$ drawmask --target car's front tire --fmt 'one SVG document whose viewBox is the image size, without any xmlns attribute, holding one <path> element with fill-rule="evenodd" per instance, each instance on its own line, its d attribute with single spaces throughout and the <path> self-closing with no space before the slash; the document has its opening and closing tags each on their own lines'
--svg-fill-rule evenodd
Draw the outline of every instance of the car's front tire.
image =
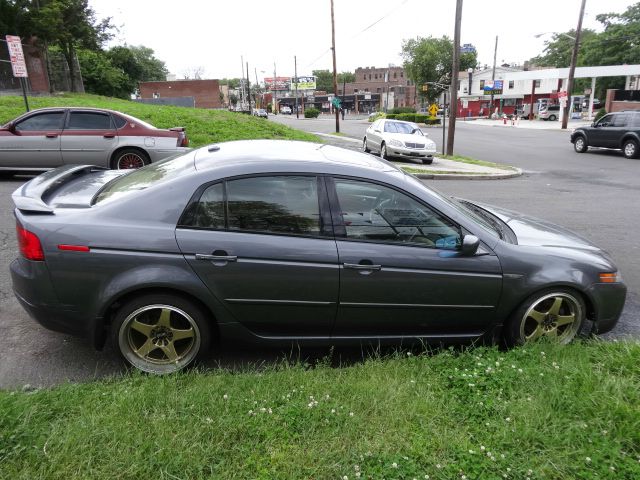
<svg viewBox="0 0 640 480">
<path fill-rule="evenodd" d="M 364 137 L 363 142 L 363 147 L 362 147 L 364 152 L 367 153 L 371 152 L 372 151 L 368 148 L 367 139 L 368 138 Z"/>
<path fill-rule="evenodd" d="M 432 157 L 430 158 L 424 158 L 422 161 L 423 164 L 427 164 L 428 165 L 433 163 L 433 159 Z"/>
<path fill-rule="evenodd" d="M 548 119 L 548 120 L 553 121 L 557 120 L 557 117 L 554 115 L 550 115 Z"/>
<path fill-rule="evenodd" d="M 625 157 L 629 159 L 633 159 L 637 158 L 639 153 L 639 149 L 638 142 L 632 139 L 624 141 L 623 148 L 623 153 Z"/>
<path fill-rule="evenodd" d="M 387 149 L 386 145 L 384 142 L 381 144 L 380 153 L 380 157 L 383 159 L 388 160 Z"/>
<path fill-rule="evenodd" d="M 125 148 L 116 152 L 112 159 L 111 164 L 111 169 L 137 169 L 150 163 L 150 158 L 146 152 L 133 148 Z"/>
<path fill-rule="evenodd" d="M 566 344 L 572 341 L 578 333 L 586 317 L 586 305 L 581 295 L 573 290 L 562 288 L 552 288 L 533 294 L 524 301 L 511 316 L 505 328 L 504 339 L 507 346 L 511 347 L 535 341 L 543 337 L 561 344 Z"/>
<path fill-rule="evenodd" d="M 584 153 L 588 150 L 588 146 L 585 137 L 581 135 L 579 135 L 575 138 L 574 145 L 574 150 L 578 153 Z"/>
<path fill-rule="evenodd" d="M 209 349 L 211 338 L 210 328 L 205 313 L 192 302 L 180 296 L 169 294 L 148 294 L 131 300 L 123 305 L 117 312 L 112 325 L 112 333 L 114 344 L 124 359 L 131 365 L 143 371 L 154 374 L 169 374 L 180 370 L 191 364 Z"/>
</svg>

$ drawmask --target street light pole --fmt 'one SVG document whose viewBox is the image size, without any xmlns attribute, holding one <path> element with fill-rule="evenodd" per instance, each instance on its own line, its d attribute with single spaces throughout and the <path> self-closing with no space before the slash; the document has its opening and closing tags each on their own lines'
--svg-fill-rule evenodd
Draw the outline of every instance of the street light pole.
<svg viewBox="0 0 640 480">
<path fill-rule="evenodd" d="M 299 119 L 298 97 L 298 86 L 297 65 L 297 58 L 298 57 L 294 56 L 294 66 L 295 86 L 295 102 L 296 114 L 296 118 Z"/>
<path fill-rule="evenodd" d="M 457 105 L 458 76 L 460 60 L 460 44 L 461 22 L 463 0 L 457 0 L 456 7 L 453 56 L 450 88 L 449 127 L 447 141 L 447 155 L 453 155 L 454 145 L 455 126 L 458 106 Z M 446 117 L 446 109 L 443 113 L 443 122 Z"/>
<path fill-rule="evenodd" d="M 567 101 L 563 109 L 562 129 L 567 129 L 569 110 L 569 104 L 571 101 L 571 95 L 573 88 L 575 71 L 577 60 L 582 24 L 585 8 L 586 0 L 582 0 L 578 23 L 576 31 L 576 36 L 572 53 L 571 62 L 569 72 L 567 88 Z"/>
</svg>

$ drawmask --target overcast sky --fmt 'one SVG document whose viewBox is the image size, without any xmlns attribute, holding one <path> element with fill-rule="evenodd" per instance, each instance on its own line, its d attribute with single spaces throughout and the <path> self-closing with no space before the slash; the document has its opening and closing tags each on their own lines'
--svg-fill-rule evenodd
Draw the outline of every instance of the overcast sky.
<svg viewBox="0 0 640 480">
<path fill-rule="evenodd" d="M 204 69 L 203 78 L 241 77 L 241 55 L 249 64 L 251 81 L 255 81 L 255 70 L 260 81 L 266 76 L 273 76 L 275 61 L 278 76 L 292 76 L 294 72 L 294 55 L 297 55 L 298 75 L 309 75 L 313 69 L 332 69 L 330 0 L 221 1 L 214 0 L 89 0 L 98 18 L 111 17 L 119 32 L 109 46 L 120 44 L 143 45 L 153 49 L 157 58 L 165 62 L 171 73 L 182 79 L 185 72 L 199 66 Z M 403 39 L 447 35 L 453 37 L 456 0 L 334 0 L 335 15 L 337 71 L 354 71 L 356 67 L 402 65 L 400 53 Z M 492 65 L 495 36 L 499 36 L 497 62 L 521 63 L 542 51 L 547 34 L 537 39 L 534 35 L 546 32 L 564 32 L 576 27 L 581 0 L 506 0 L 502 1 L 466 0 L 463 5 L 461 43 L 471 43 L 477 47 L 480 64 Z M 629 0 L 587 0 L 583 27 L 601 29 L 595 17 L 599 13 L 622 12 L 634 2 Z"/>
</svg>

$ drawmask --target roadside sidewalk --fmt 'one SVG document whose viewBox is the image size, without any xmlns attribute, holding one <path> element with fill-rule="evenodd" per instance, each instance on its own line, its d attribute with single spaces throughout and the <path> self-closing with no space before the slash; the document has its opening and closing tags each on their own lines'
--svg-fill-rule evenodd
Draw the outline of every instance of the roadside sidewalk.
<svg viewBox="0 0 640 480">
<path fill-rule="evenodd" d="M 420 162 L 402 161 L 393 161 L 393 164 L 399 167 L 406 172 L 422 179 L 436 179 L 449 180 L 453 179 L 457 180 L 464 179 L 474 180 L 487 179 L 504 179 L 513 178 L 522 175 L 522 170 L 515 167 L 499 165 L 493 166 L 470 163 L 438 157 L 436 153 L 432 164 L 426 165 Z M 352 150 L 361 151 L 361 141 L 353 138 L 329 134 L 314 132 L 314 134 L 326 139 L 329 144 L 346 148 Z"/>
<path fill-rule="evenodd" d="M 561 130 L 561 121 L 530 120 L 521 120 L 514 122 L 508 119 L 505 120 L 501 119 L 465 119 L 459 118 L 456 122 L 462 122 L 468 125 L 483 126 L 509 128 L 531 129 L 544 130 Z M 587 120 L 577 120 L 569 120 L 567 128 L 568 133 L 572 129 L 592 124 Z"/>
</svg>

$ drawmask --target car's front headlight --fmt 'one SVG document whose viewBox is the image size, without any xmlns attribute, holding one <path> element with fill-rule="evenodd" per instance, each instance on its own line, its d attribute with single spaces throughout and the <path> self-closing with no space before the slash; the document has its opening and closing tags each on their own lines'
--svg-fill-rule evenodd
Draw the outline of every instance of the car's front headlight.
<svg viewBox="0 0 640 480">
<path fill-rule="evenodd" d="M 389 141 L 389 145 L 399 147 L 403 147 L 404 145 L 401 141 L 394 139 L 390 139 Z"/>
</svg>

